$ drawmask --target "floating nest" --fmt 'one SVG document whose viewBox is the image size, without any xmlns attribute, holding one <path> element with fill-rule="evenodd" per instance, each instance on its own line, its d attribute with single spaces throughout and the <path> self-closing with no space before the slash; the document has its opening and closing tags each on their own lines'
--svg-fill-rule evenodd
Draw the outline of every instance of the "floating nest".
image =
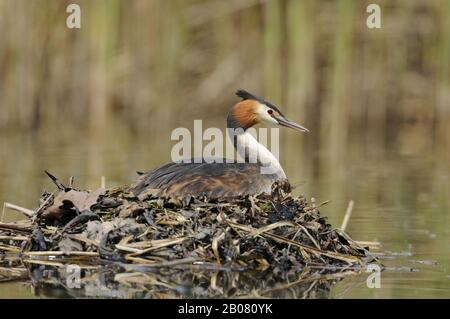
<svg viewBox="0 0 450 319">
<path fill-rule="evenodd" d="M 274 281 L 305 273 L 305 269 L 321 269 L 321 275 L 330 276 L 331 270 L 349 270 L 362 269 L 367 264 L 374 261 L 367 248 L 360 245 L 342 231 L 331 226 L 315 205 L 309 205 L 304 196 L 292 197 L 288 183 L 273 184 L 272 195 L 263 194 L 232 199 L 210 199 L 203 197 L 173 198 L 157 198 L 151 190 L 136 197 L 124 187 L 83 191 L 62 185 L 57 179 L 50 175 L 58 188 L 57 192 L 43 194 L 38 208 L 28 215 L 28 219 L 14 223 L 0 223 L 0 259 L 13 256 L 18 261 L 4 268 L 22 276 L 28 275 L 19 269 L 24 265 L 46 265 L 57 262 L 74 263 L 85 265 L 106 265 L 127 271 L 121 278 L 136 279 L 136 274 L 170 272 L 191 270 L 195 272 L 224 271 L 252 274 L 252 278 L 258 278 L 259 274 L 268 275 Z"/>
</svg>

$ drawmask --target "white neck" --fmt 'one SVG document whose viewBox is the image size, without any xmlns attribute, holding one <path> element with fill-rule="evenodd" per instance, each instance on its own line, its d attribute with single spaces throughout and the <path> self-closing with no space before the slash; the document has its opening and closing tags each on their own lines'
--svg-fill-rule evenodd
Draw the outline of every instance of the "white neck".
<svg viewBox="0 0 450 319">
<path fill-rule="evenodd" d="M 247 131 L 246 131 L 241 134 L 236 134 L 236 144 L 235 146 L 238 153 L 246 162 L 251 163 L 257 163 L 261 165 L 261 173 L 266 174 L 275 174 L 282 178 L 287 178 L 278 160 L 265 146 L 261 144 Z"/>
</svg>

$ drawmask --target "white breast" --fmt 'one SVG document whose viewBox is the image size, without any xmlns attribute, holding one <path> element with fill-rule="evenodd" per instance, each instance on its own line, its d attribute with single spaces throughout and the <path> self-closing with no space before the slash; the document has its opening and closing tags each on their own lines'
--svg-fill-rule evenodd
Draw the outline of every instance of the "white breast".
<svg viewBox="0 0 450 319">
<path fill-rule="evenodd" d="M 286 177 L 285 173 L 278 160 L 265 146 L 261 144 L 247 131 L 243 133 L 236 135 L 236 139 L 237 143 L 236 148 L 238 153 L 246 162 L 255 163 L 259 163 L 261 166 L 261 174 L 273 174 L 277 175 L 281 179 L 285 179 Z"/>
</svg>

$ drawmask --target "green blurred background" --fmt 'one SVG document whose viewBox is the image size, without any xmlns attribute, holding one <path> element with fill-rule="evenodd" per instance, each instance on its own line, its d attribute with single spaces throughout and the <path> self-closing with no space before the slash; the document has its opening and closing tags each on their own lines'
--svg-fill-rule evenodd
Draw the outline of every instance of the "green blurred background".
<svg viewBox="0 0 450 319">
<path fill-rule="evenodd" d="M 332 223 L 339 227 L 349 199 L 355 200 L 355 208 L 348 230 L 358 240 L 381 240 L 385 250 L 412 253 L 406 260 L 395 259 L 394 265 L 416 266 L 425 260 L 437 261 L 439 266 L 414 273 L 390 272 L 391 279 L 381 290 L 353 289 L 344 296 L 377 297 L 404 296 L 449 297 L 450 203 L 450 0 L 351 1 L 275 0 L 170 0 L 166 1 L 120 0 L 63 1 L 59 0 L 0 0 L 0 200 L 33 208 L 43 189 L 53 189 L 42 170 L 47 169 L 65 181 L 74 174 L 78 188 L 99 187 L 101 175 L 106 176 L 107 187 L 131 183 L 136 177 L 135 170 L 145 170 L 170 160 L 171 130 L 181 126 L 192 128 L 194 119 L 203 119 L 203 126 L 225 127 L 225 117 L 229 107 L 237 100 L 233 91 L 244 88 L 277 104 L 289 117 L 311 129 L 307 136 L 282 129 L 281 161 L 290 180 L 300 185 L 296 191 L 320 201 L 331 200 L 322 210 Z M 71 2 L 81 5 L 82 29 L 67 29 L 66 8 Z M 382 29 L 368 29 L 366 8 L 371 2 L 381 5 Z M 17 219 L 17 213 L 7 212 L 4 220 Z"/>
</svg>

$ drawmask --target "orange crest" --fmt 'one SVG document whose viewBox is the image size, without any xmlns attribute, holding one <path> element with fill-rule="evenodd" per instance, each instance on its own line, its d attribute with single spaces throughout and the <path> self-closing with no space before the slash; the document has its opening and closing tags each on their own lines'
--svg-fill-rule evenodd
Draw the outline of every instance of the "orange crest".
<svg viewBox="0 0 450 319">
<path fill-rule="evenodd" d="M 245 129 L 249 128 L 258 123 L 258 115 L 257 110 L 259 106 L 258 102 L 254 100 L 244 100 L 239 102 L 234 106 L 232 111 L 234 120 L 239 123 L 240 127 Z"/>
</svg>

